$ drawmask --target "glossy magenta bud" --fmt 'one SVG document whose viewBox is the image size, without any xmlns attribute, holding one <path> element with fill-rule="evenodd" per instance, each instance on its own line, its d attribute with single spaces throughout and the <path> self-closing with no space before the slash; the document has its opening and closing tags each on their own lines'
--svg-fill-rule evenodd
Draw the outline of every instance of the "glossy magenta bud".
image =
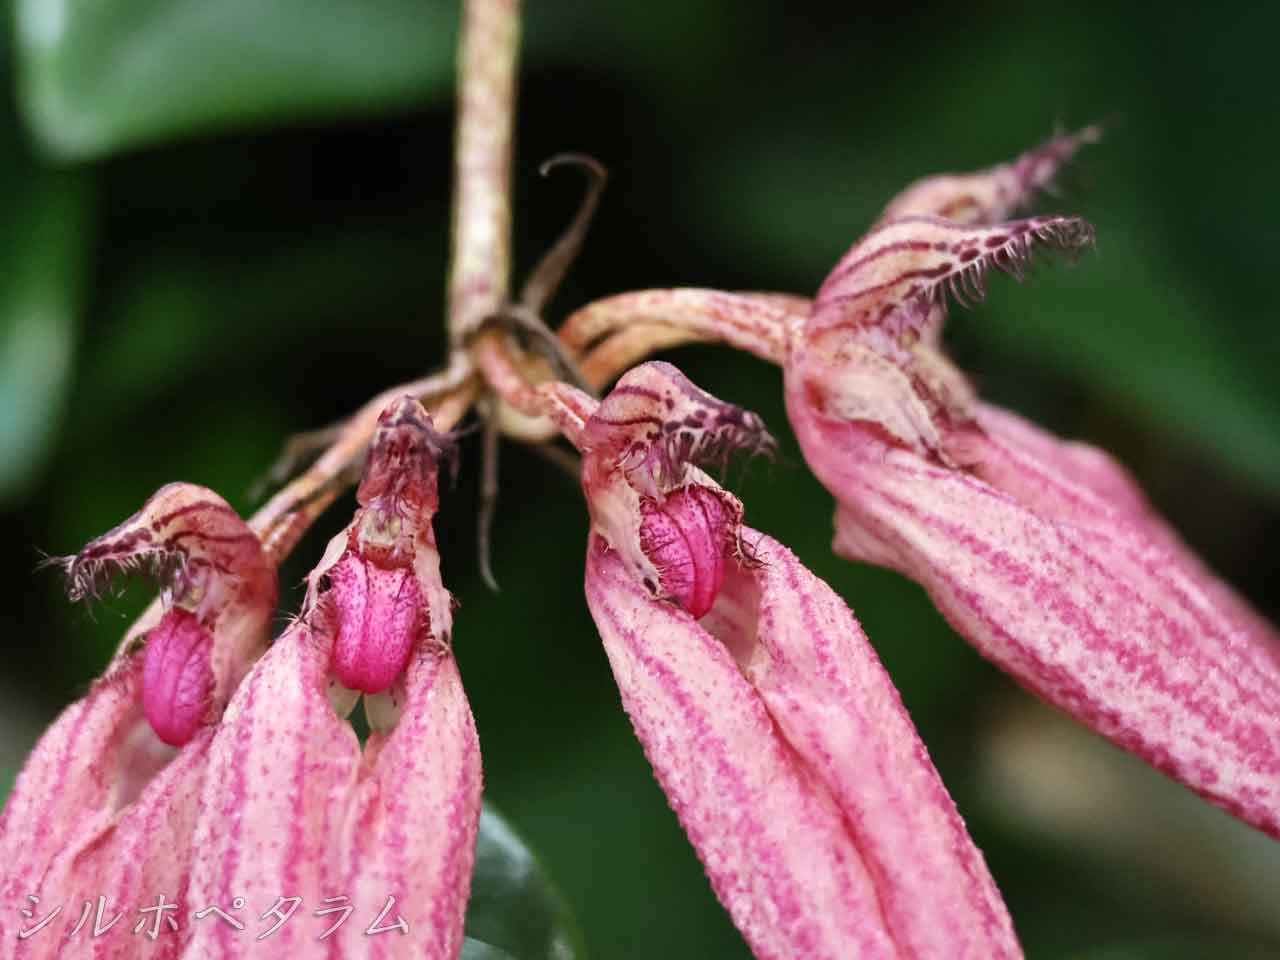
<svg viewBox="0 0 1280 960">
<path fill-rule="evenodd" d="M 349 550 L 328 572 L 331 586 L 327 595 L 336 619 L 332 664 L 333 673 L 344 686 L 367 693 L 379 693 L 388 689 L 405 668 L 414 644 L 422 632 L 421 612 L 423 607 L 421 592 L 412 565 L 384 567 Z"/>
<path fill-rule="evenodd" d="M 660 573 L 660 594 L 677 603 L 697 619 L 710 610 L 724 580 L 729 515 L 719 494 L 710 488 L 698 485 L 689 485 L 671 493 L 662 501 L 647 499 L 641 503 L 640 547 Z"/>
<path fill-rule="evenodd" d="M 202 624 L 194 613 L 175 606 L 166 612 L 158 625 L 148 634 L 143 673 L 143 708 L 148 721 L 159 739 L 173 746 L 181 746 L 190 741 L 203 722 L 209 709 L 214 686 L 210 657 L 213 640 L 212 632 Z"/>
</svg>

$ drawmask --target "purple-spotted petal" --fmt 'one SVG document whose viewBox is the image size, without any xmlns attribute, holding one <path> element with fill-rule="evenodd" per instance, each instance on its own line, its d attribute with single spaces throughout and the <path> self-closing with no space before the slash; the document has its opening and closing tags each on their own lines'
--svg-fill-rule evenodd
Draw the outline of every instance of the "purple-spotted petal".
<svg viewBox="0 0 1280 960">
<path fill-rule="evenodd" d="M 348 551 L 327 574 L 332 584 L 328 597 L 336 624 L 332 667 L 335 675 L 345 687 L 367 693 L 379 693 L 388 689 L 404 669 L 421 631 L 422 595 L 412 566 L 385 568 Z"/>
<path fill-rule="evenodd" d="M 0 817 L 0 861 L 6 866 L 0 893 L 7 904 L 25 903 L 27 894 L 54 896 L 56 891 L 42 891 L 43 877 L 50 863 L 65 847 L 102 831 L 111 823 L 123 800 L 118 796 L 120 771 L 136 763 L 155 771 L 145 752 L 137 756 L 136 740 L 129 735 L 139 724 L 145 726 L 140 703 L 141 671 L 136 666 L 112 678 L 97 681 L 87 696 L 69 706 L 41 737 L 15 783 Z M 16 938 L 18 911 L 0 911 L 0 942 L 8 943 L 11 936 Z"/>
<path fill-rule="evenodd" d="M 147 940 L 147 960 L 169 960 L 180 956 L 190 937 L 191 925 L 187 887 L 191 861 L 200 854 L 192 846 L 195 822 L 199 812 L 212 728 L 205 728 L 186 744 L 174 759 L 153 777 L 134 802 L 122 810 L 108 826 L 66 847 L 52 862 L 44 879 L 44 889 L 66 904 L 62 915 L 71 914 L 65 927 L 49 932 L 40 949 L 52 948 L 50 953 L 16 953 L 24 960 L 38 956 L 91 957 L 97 960 L 131 960 L 139 955 L 139 935 L 133 932 L 140 907 L 154 905 L 161 894 L 178 909 L 172 914 L 178 930 L 163 927 L 154 944 Z M 100 936 L 94 936 L 98 898 L 104 897 L 104 927 L 117 915 L 121 918 Z M 66 938 L 88 901 L 95 909 L 74 939 Z M 27 942 L 33 945 L 40 939 L 39 934 Z"/>
<path fill-rule="evenodd" d="M 1010 412 L 987 404 L 977 408 L 977 423 L 984 435 L 982 454 L 957 452 L 973 459 L 975 474 L 1032 506 L 1041 513 L 1086 526 L 1108 527 L 1112 510 L 1121 513 L 1149 539 L 1172 556 L 1182 571 L 1204 591 L 1216 608 L 1243 626 L 1258 641 L 1280 657 L 1280 632 L 1228 584 L 1213 573 L 1154 509 L 1132 476 L 1106 452 L 1084 443 L 1063 441 Z"/>
<path fill-rule="evenodd" d="M 1280 668 L 1270 652 L 1215 601 L 1198 564 L 1190 565 L 1133 515 L 1132 496 L 1115 508 L 1029 449 L 971 434 L 962 449 L 972 472 L 949 467 L 886 443 L 873 429 L 825 415 L 806 401 L 804 365 L 788 369 L 788 411 L 808 463 L 838 501 L 836 549 L 844 555 L 894 567 L 923 584 L 947 619 L 983 653 L 1030 689 L 1230 812 L 1280 837 Z M 1091 498 L 1087 510 L 1069 506 L 1071 499 Z M 981 478 L 985 469 L 999 486 Z"/>
<path fill-rule="evenodd" d="M 929 216 L 912 216 L 888 222 L 870 231 L 836 264 L 817 294 L 803 336 L 812 344 L 834 333 L 896 362 L 906 363 L 916 342 L 929 335 L 928 324 L 936 315 L 932 310 L 950 294 L 965 303 L 979 300 L 984 296 L 986 276 L 992 268 L 1021 277 L 1035 246 L 1045 245 L 1075 252 L 1093 242 L 1093 230 L 1085 221 L 1071 217 L 1036 217 L 988 226 L 967 225 Z"/>
<path fill-rule="evenodd" d="M 913 726 L 890 679 L 851 611 L 827 585 L 810 573 L 786 547 L 754 531 L 743 530 L 759 562 L 732 570 L 714 609 L 701 623 L 728 645 L 786 742 L 835 799 L 875 888 L 887 930 L 903 956 L 981 959 L 1022 956 L 1001 895 Z"/>
<path fill-rule="evenodd" d="M 587 554 L 586 594 L 629 717 L 669 801 L 705 867 L 716 894 L 759 959 L 898 957 L 879 902 L 877 891 L 836 803 L 779 736 L 767 709 L 724 646 L 677 606 L 653 598 L 603 540 L 593 535 Z"/>
<path fill-rule="evenodd" d="M 190 902 L 228 903 L 238 896 L 263 913 L 280 897 L 302 897 L 310 912 L 328 905 L 353 906 L 356 912 L 344 927 L 319 944 L 321 928 L 296 918 L 267 939 L 257 942 L 221 923 L 197 927 L 187 956 L 203 958 L 332 956 L 452 958 L 459 948 L 479 811 L 480 767 L 475 728 L 451 654 L 441 650 L 417 654 L 405 673 L 406 703 L 393 733 L 371 737 L 363 752 L 350 725 L 335 714 L 326 695 L 330 652 L 302 621 L 280 637 L 242 686 L 229 707 L 211 748 L 209 775 L 194 844 L 200 855 L 192 868 Z M 364 931 L 391 895 L 396 902 L 385 923 L 404 917 L 410 932 L 366 937 Z"/>
</svg>

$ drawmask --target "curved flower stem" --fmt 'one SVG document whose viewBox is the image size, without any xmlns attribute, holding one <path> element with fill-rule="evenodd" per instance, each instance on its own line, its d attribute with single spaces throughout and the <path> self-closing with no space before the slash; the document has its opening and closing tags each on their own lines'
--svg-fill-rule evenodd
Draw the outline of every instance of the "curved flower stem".
<svg viewBox="0 0 1280 960">
<path fill-rule="evenodd" d="M 458 66 L 458 109 L 455 146 L 455 170 L 451 265 L 448 283 L 448 325 L 451 342 L 456 350 L 507 299 L 510 262 L 511 209 L 510 190 L 516 65 L 518 52 L 520 6 L 518 0 L 469 0 L 465 3 Z"/>
<path fill-rule="evenodd" d="M 486 385 L 506 403 L 520 413 L 530 417 L 542 417 L 545 413 L 545 408 L 536 390 L 530 383 L 509 346 L 508 336 L 505 332 L 491 328 L 479 334 L 471 343 L 470 349 L 475 363 L 483 376 Z"/>
<path fill-rule="evenodd" d="M 656 352 L 687 344 L 707 342 L 707 338 L 687 329 L 648 323 L 641 323 L 616 331 L 584 354 L 578 366 L 579 371 L 586 382 L 595 389 L 601 389 L 627 369 Z"/>
<path fill-rule="evenodd" d="M 786 355 L 787 331 L 807 316 L 808 300 L 781 294 L 732 293 L 708 289 L 686 288 L 649 290 L 621 294 L 591 303 L 572 314 L 560 328 L 560 337 L 572 350 L 581 351 L 614 332 L 639 325 L 675 328 L 688 333 L 691 339 L 719 341 L 753 354 L 769 362 L 781 365 Z"/>
<path fill-rule="evenodd" d="M 457 360 L 447 369 L 430 377 L 388 388 L 366 402 L 343 426 L 337 438 L 311 467 L 280 490 L 252 516 L 248 523 L 262 541 L 269 562 L 277 564 L 286 557 L 310 525 L 339 494 L 344 487 L 343 476 L 362 454 L 374 432 L 380 414 L 393 399 L 408 394 L 423 400 L 437 417 L 444 413 L 453 420 L 447 424 L 437 424 L 439 430 L 448 430 L 465 412 L 466 406 L 458 407 L 463 397 L 469 402 L 476 389 L 473 371 L 464 354 L 459 354 Z"/>
<path fill-rule="evenodd" d="M 785 358 L 789 333 L 807 319 L 811 301 L 804 297 L 782 293 L 738 293 L 686 288 L 682 289 L 637 291 L 604 298 L 579 309 L 562 324 L 559 333 L 567 348 L 580 354 L 578 369 L 586 383 L 599 390 L 636 363 L 659 351 L 690 343 L 720 342 L 749 352 L 779 366 Z"/>
</svg>

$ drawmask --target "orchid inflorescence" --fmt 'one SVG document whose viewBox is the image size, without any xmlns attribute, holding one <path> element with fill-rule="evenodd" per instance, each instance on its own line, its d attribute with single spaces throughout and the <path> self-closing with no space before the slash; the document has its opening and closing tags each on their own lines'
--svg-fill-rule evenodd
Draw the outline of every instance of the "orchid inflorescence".
<svg viewBox="0 0 1280 960">
<path fill-rule="evenodd" d="M 186 903 L 270 902 L 284 886 L 308 905 L 341 899 L 401 934 L 371 939 L 356 925 L 324 938 L 287 924 L 271 939 L 239 937 L 229 925 L 177 923 L 148 956 L 458 956 L 480 811 L 481 771 L 477 732 L 452 652 L 452 599 L 442 583 L 433 527 L 441 469 L 457 466 L 453 427 L 478 403 L 492 433 L 540 443 L 558 434 L 574 447 L 588 513 L 585 594 L 634 730 L 717 895 L 758 958 L 1013 957 L 1021 953 L 1008 910 L 887 674 L 847 604 L 782 544 L 744 524 L 745 505 L 704 470 L 735 453 L 770 455 L 775 445 L 759 416 L 706 394 L 672 365 L 643 358 L 675 344 L 707 340 L 746 350 L 782 367 L 787 413 L 809 468 L 836 499 L 835 552 L 894 569 L 919 582 L 961 636 L 1028 689 L 1244 821 L 1280 838 L 1280 636 L 1178 539 L 1122 468 L 1097 448 L 1062 441 L 1009 412 L 983 404 L 940 345 L 949 302 L 980 300 L 992 269 L 1019 276 L 1039 248 L 1077 253 L 1093 241 L 1092 227 L 1073 216 L 1014 218 L 1097 131 L 1058 136 L 1011 163 L 964 176 L 933 177 L 906 188 L 827 276 L 814 298 L 674 288 L 621 294 L 578 309 L 551 335 L 537 315 L 580 240 L 584 217 L 515 306 L 506 303 L 507 191 L 515 36 L 510 4 L 469 3 L 462 56 L 451 359 L 442 373 L 375 397 L 341 429 L 321 457 L 246 523 L 215 492 L 184 482 L 162 487 L 133 517 L 61 562 L 73 600 L 93 597 L 117 572 L 152 571 L 162 596 L 127 633 L 103 676 L 43 734 L 0 818 L 5 902 L 139 902 L 165 889 Z M 273 641 L 277 565 L 358 467 L 357 510 L 309 575 L 303 607 Z M 0 916 L 0 957 L 135 956 L 135 938 L 38 933 Z M 347 719 L 361 698 L 371 732 L 363 744 Z M 527 350 L 516 332 L 555 344 Z"/>
</svg>

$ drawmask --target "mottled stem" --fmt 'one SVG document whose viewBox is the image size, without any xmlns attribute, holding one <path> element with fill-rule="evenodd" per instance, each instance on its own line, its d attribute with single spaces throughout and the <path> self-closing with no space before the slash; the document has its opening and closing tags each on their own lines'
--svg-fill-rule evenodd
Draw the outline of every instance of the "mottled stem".
<svg viewBox="0 0 1280 960">
<path fill-rule="evenodd" d="M 513 119 L 520 8 L 517 0 L 466 0 L 464 11 L 458 66 L 458 110 L 455 147 L 455 195 L 452 230 L 452 256 L 448 287 L 448 324 L 451 342 L 457 347 L 506 301 L 509 278 L 511 212 L 510 193 Z"/>
<path fill-rule="evenodd" d="M 459 353 L 450 367 L 431 377 L 386 389 L 367 402 L 346 422 L 337 438 L 309 469 L 279 491 L 253 515 L 248 524 L 259 537 L 270 562 L 279 563 L 292 549 L 311 524 L 338 495 L 343 488 L 342 477 L 368 446 L 382 411 L 396 398 L 407 394 L 423 400 L 438 418 L 437 410 L 446 407 L 453 422 L 461 418 L 475 391 L 471 365 L 464 354 Z M 439 428 L 449 430 L 451 423 Z"/>
</svg>

